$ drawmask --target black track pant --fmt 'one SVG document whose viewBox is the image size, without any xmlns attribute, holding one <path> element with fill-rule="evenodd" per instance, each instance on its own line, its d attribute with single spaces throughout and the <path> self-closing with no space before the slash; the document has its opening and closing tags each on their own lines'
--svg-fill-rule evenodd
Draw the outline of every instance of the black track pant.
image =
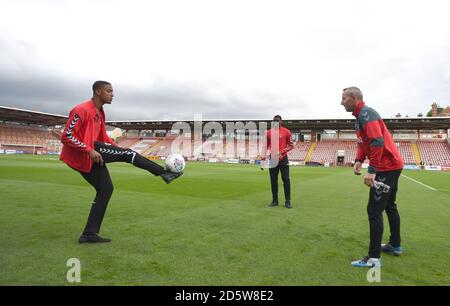
<svg viewBox="0 0 450 306">
<path fill-rule="evenodd" d="M 398 188 L 398 181 L 402 170 L 394 170 L 396 171 L 381 172 L 377 173 L 376 180 L 383 182 L 391 187 L 389 193 L 385 193 L 374 188 L 370 189 L 369 201 L 367 208 L 370 230 L 370 235 L 369 256 L 375 258 L 380 258 L 382 237 L 384 228 L 382 212 L 385 210 L 387 215 L 390 229 L 390 237 L 389 242 L 392 246 L 396 247 L 400 246 L 401 239 L 400 234 L 400 218 L 395 201 Z"/>
<path fill-rule="evenodd" d="M 83 234 L 90 234 L 99 233 L 100 229 L 105 213 L 109 201 L 113 191 L 113 185 L 106 165 L 102 166 L 96 163 L 94 163 L 90 172 L 88 173 L 80 172 L 83 177 L 96 189 L 96 195 L 92 205 L 85 229 L 84 228 Z M 99 142 L 95 142 L 95 150 L 101 154 L 103 159 L 104 163 L 119 162 L 123 162 L 130 163 L 137 167 L 144 169 L 157 176 L 161 175 L 164 171 L 164 168 L 157 164 L 147 159 L 138 153 L 132 150 L 122 148 Z"/>
<path fill-rule="evenodd" d="M 289 164 L 288 159 L 287 157 L 280 161 L 279 161 L 278 165 L 274 167 L 269 169 L 271 185 L 272 195 L 273 201 L 279 202 L 278 201 L 278 176 L 279 172 L 281 172 L 281 176 L 283 183 L 285 198 L 285 200 L 290 200 L 291 193 L 290 190 L 289 166 Z"/>
</svg>

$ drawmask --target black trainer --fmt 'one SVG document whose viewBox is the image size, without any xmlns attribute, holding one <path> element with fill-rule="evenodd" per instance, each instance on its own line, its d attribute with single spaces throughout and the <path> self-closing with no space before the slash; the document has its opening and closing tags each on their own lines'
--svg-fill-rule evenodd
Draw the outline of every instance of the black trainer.
<svg viewBox="0 0 450 306">
<path fill-rule="evenodd" d="M 111 242 L 111 239 L 107 238 L 103 238 L 99 236 L 97 235 L 99 234 L 87 234 L 89 235 L 84 234 L 80 236 L 79 241 L 80 244 L 85 243 L 104 243 Z"/>
<path fill-rule="evenodd" d="M 167 170 L 166 169 L 164 173 L 160 175 L 163 180 L 168 184 L 174 180 L 175 179 L 179 177 L 183 174 L 183 172 L 179 173 L 177 173 L 171 172 Z"/>
<path fill-rule="evenodd" d="M 271 207 L 278 206 L 279 205 L 278 201 L 272 201 L 272 203 L 267 206 Z"/>
<path fill-rule="evenodd" d="M 286 200 L 288 201 L 285 201 L 285 207 L 288 208 L 292 208 L 290 200 Z"/>
</svg>

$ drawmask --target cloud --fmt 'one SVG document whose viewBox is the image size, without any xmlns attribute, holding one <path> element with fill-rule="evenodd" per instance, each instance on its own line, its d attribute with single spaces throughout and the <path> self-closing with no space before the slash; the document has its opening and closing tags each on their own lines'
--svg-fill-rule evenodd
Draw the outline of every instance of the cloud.
<svg viewBox="0 0 450 306">
<path fill-rule="evenodd" d="M 258 90 L 247 94 L 228 88 L 219 82 L 209 81 L 203 83 L 196 81 L 177 81 L 166 79 L 162 77 L 154 77 L 151 82 L 142 82 L 138 85 L 131 82 L 123 82 L 106 79 L 112 83 L 115 90 L 115 98 L 111 106 L 106 106 L 108 120 L 192 120 L 195 114 L 200 114 L 206 119 L 263 119 L 270 118 L 276 113 L 284 114 L 293 104 L 298 105 L 299 99 L 291 96 L 262 90 Z M 0 105 L 60 114 L 67 114 L 74 105 L 90 98 L 92 82 L 96 81 L 73 77 L 63 72 L 57 73 L 43 69 L 38 59 L 33 45 L 20 41 L 0 39 L 0 49 L 3 55 L 2 64 L 4 68 L 0 72 Z M 305 105 L 301 108 L 305 111 L 310 108 Z"/>
<path fill-rule="evenodd" d="M 61 75 L 51 74 L 35 65 L 35 48 L 27 42 L 2 39 L 0 37 L 0 48 L 2 55 L 0 62 L 1 69 L 0 72 L 0 105 L 40 111 L 61 114 L 65 114 L 69 111 L 67 104 L 81 99 L 84 92 L 88 92 L 85 81 L 67 78 Z"/>
<path fill-rule="evenodd" d="M 275 113 L 286 113 L 282 108 L 284 98 L 273 93 L 259 92 L 251 98 L 245 98 L 223 90 L 222 88 L 214 89 L 209 86 L 207 90 L 200 84 L 181 84 L 164 80 L 158 80 L 147 86 L 134 87 L 126 84 L 114 83 L 115 97 L 112 104 L 105 107 L 108 120 L 192 120 L 195 114 L 200 114 L 206 119 L 233 119 L 237 118 L 262 119 L 270 118 Z M 5 74 L 0 71 L 0 105 L 60 114 L 67 114 L 74 105 L 90 98 L 93 80 L 82 80 L 65 78 L 55 75 L 44 74 L 29 67 L 21 67 L 26 74 L 18 72 Z"/>
<path fill-rule="evenodd" d="M 203 118 L 220 119 L 244 118 L 255 119 L 271 118 L 276 112 L 286 118 L 326 118 L 351 117 L 340 105 L 341 88 L 358 85 L 363 91 L 367 103 L 388 118 L 400 112 L 412 116 L 426 112 L 433 100 L 445 106 L 450 103 L 450 43 L 450 25 L 447 21 L 446 1 L 409 1 L 408 5 L 390 1 L 372 3 L 352 0 L 303 2 L 295 1 L 222 1 L 133 1 L 133 5 L 126 1 L 40 1 L 38 6 L 34 1 L 20 0 L 0 3 L 0 10 L 5 13 L 0 22 L 0 104 L 66 115 L 75 104 L 90 98 L 92 81 L 103 79 L 111 82 L 115 90 L 115 99 L 112 105 L 106 107 L 108 120 L 156 119 L 189 120 L 196 114 L 203 114 Z M 102 22 L 81 22 L 78 16 L 83 15 L 86 20 L 96 20 L 101 11 Z"/>
</svg>

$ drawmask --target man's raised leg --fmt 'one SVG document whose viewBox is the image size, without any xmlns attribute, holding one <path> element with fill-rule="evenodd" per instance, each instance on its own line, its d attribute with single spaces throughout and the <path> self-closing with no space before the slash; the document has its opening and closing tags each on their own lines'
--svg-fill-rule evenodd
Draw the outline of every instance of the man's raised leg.
<svg viewBox="0 0 450 306">
<path fill-rule="evenodd" d="M 182 173 L 174 173 L 167 170 L 163 168 L 163 167 L 141 155 L 137 152 L 130 149 L 127 149 L 100 142 L 95 142 L 95 150 L 99 152 L 102 156 L 104 163 L 119 162 L 125 162 L 130 163 L 137 167 L 148 171 L 154 175 L 159 176 L 167 183 L 169 183 L 173 180 L 182 175 Z"/>
</svg>

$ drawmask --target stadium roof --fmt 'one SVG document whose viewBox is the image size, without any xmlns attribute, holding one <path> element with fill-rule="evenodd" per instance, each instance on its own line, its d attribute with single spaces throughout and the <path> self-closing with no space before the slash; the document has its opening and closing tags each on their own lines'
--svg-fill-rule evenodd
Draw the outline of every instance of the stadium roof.
<svg viewBox="0 0 450 306">
<path fill-rule="evenodd" d="M 42 125 L 46 126 L 65 125 L 67 121 L 68 117 L 66 116 L 46 113 L 34 111 L 8 107 L 0 106 L 0 121 L 20 122 L 21 123 Z"/>
<path fill-rule="evenodd" d="M 383 119 L 390 130 L 423 130 L 450 129 L 450 117 L 424 117 L 420 118 L 405 118 Z M 287 119 L 283 121 L 283 125 L 288 128 L 294 130 L 353 130 L 355 127 L 355 119 Z M 170 130 L 177 121 L 171 120 L 129 120 L 127 121 L 107 121 L 108 125 L 127 130 Z M 245 124 L 249 122 L 255 122 L 258 126 L 260 122 L 265 122 L 270 126 L 271 119 L 263 120 L 203 120 L 203 123 L 210 122 L 218 122 L 225 128 L 227 123 L 243 122 Z M 194 126 L 194 121 L 185 121 L 193 128 Z"/>
<path fill-rule="evenodd" d="M 66 116 L 21 109 L 8 107 L 0 106 L 0 121 L 19 122 L 29 124 L 35 124 L 47 126 L 64 125 L 66 124 L 68 117 Z M 384 120 L 389 129 L 394 130 L 423 130 L 450 129 L 450 117 L 417 117 L 413 118 L 392 118 Z M 284 119 L 283 124 L 288 128 L 294 130 L 353 130 L 355 125 L 355 119 Z M 117 127 L 126 130 L 170 130 L 175 123 L 180 121 L 172 120 L 124 120 L 122 121 L 106 121 L 107 126 Z M 234 120 L 210 119 L 208 120 L 203 120 L 203 123 L 212 122 L 217 122 L 221 124 L 225 130 L 227 123 L 241 122 L 245 124 L 249 122 L 255 122 L 259 127 L 259 123 L 266 122 L 269 127 L 271 119 L 263 120 L 251 120 L 247 119 L 243 120 L 235 119 Z M 193 130 L 194 125 L 194 121 L 185 121 L 190 125 Z"/>
</svg>

